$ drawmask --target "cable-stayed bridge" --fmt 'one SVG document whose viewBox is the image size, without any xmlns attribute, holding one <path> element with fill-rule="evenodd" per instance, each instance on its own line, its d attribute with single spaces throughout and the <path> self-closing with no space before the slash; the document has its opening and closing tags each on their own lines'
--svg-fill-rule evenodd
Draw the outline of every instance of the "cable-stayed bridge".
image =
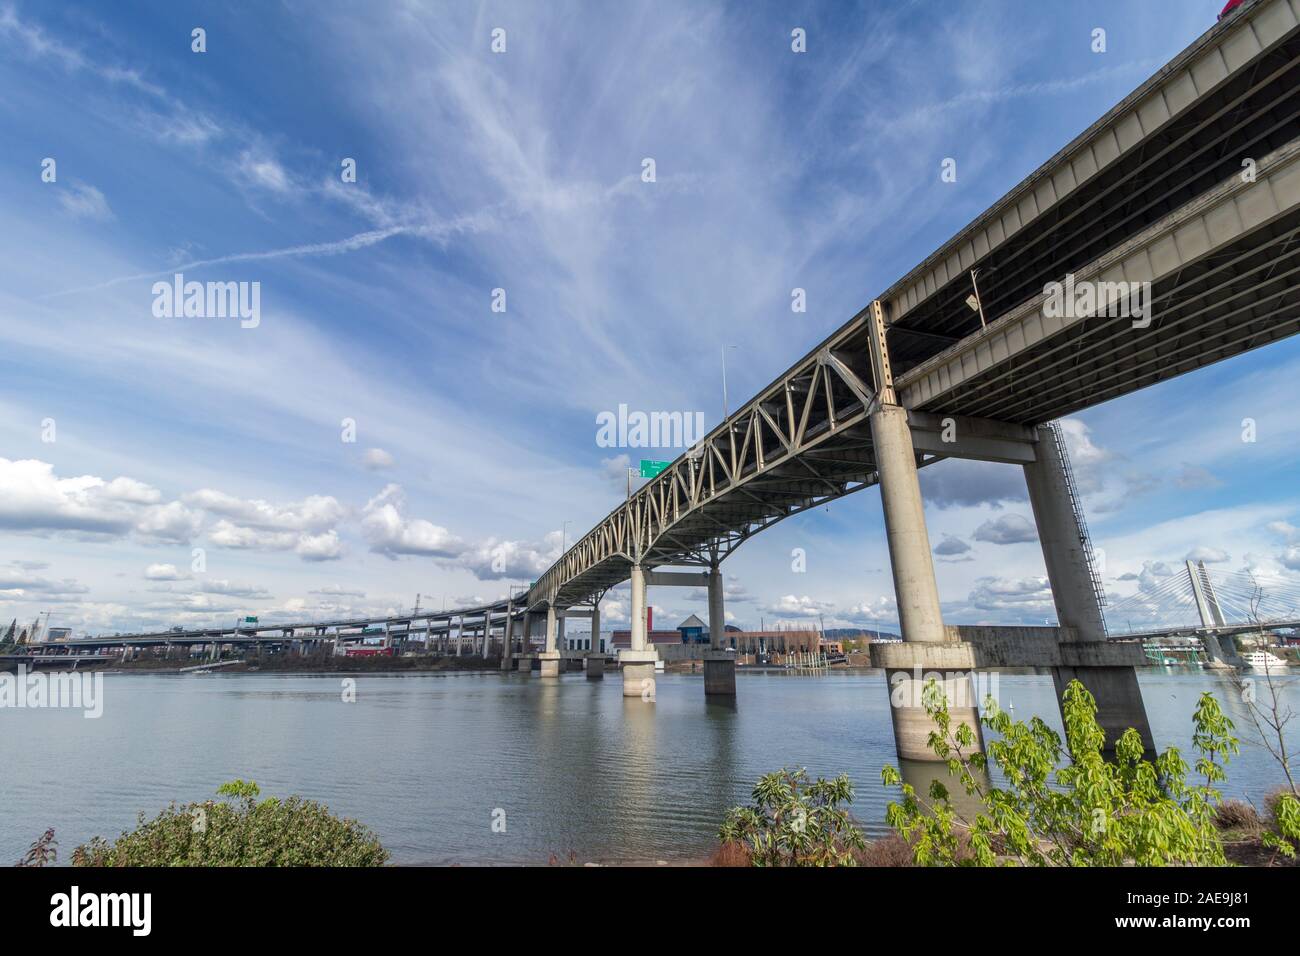
<svg viewBox="0 0 1300 956">
<path fill-rule="evenodd" d="M 1282 577 L 1208 568 L 1204 563 L 1189 561 L 1169 574 L 1155 579 L 1152 585 L 1114 603 L 1105 610 L 1113 636 L 1119 638 L 1153 638 L 1171 636 L 1226 636 L 1267 630 L 1300 628 L 1300 583 Z"/>
</svg>

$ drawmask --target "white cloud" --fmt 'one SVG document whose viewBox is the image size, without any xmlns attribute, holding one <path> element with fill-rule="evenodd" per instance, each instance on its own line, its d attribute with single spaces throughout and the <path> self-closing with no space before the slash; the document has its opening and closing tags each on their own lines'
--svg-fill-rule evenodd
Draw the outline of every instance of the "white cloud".
<svg viewBox="0 0 1300 956">
<path fill-rule="evenodd" d="M 65 212 L 76 219 L 86 219 L 98 221 L 107 221 L 114 218 L 112 211 L 102 192 L 89 184 L 73 181 L 58 192 L 58 199 Z"/>
<path fill-rule="evenodd" d="M 1231 560 L 1231 556 L 1225 550 L 1203 546 L 1198 546 L 1187 553 L 1184 560 L 1196 562 L 1202 561 L 1208 564 L 1213 563 L 1223 563 Z"/>
<path fill-rule="evenodd" d="M 1296 542 L 1300 542 L 1300 529 L 1287 521 L 1279 520 L 1271 522 L 1266 526 L 1268 531 L 1280 537 L 1287 543 Z"/>
<path fill-rule="evenodd" d="M 121 537 L 134 530 L 144 537 L 172 541 L 186 541 L 197 532 L 197 517 L 177 502 L 156 505 L 161 495 L 147 484 L 127 478 L 116 478 L 108 482 L 96 476 L 86 475 L 68 478 L 57 478 L 52 464 L 33 459 L 16 461 L 0 458 L 0 529 L 53 533 L 70 533 Z"/>
<path fill-rule="evenodd" d="M 405 497 L 400 485 L 389 484 L 365 505 L 361 524 L 363 533 L 370 545 L 372 551 L 391 557 L 402 555 L 418 555 L 445 558 L 457 557 L 465 550 L 465 543 L 446 529 L 423 519 L 408 518 L 405 514 Z"/>
<path fill-rule="evenodd" d="M 239 157 L 238 170 L 245 182 L 278 193 L 287 193 L 293 188 L 288 174 L 277 160 L 273 157 L 246 149 Z"/>
<path fill-rule="evenodd" d="M 70 578 L 58 582 L 26 573 L 22 574 L 0 571 L 0 601 L 20 600 L 31 597 L 47 602 L 73 599 L 88 592 L 89 588 Z"/>
<path fill-rule="evenodd" d="M 1018 579 L 1010 579 L 999 577 L 984 577 L 977 580 L 976 585 L 967 600 L 972 607 L 980 611 L 996 612 L 1011 611 L 1040 623 L 1042 618 L 1055 616 L 1055 606 L 1047 577 L 1029 577 Z"/>
<path fill-rule="evenodd" d="M 1023 501 L 1027 499 L 1027 490 L 1022 470 L 1005 464 L 959 459 L 950 459 L 925 466 L 918 474 L 926 505 L 936 508 L 969 507 L 985 504 L 997 506 L 1005 502 Z"/>
<path fill-rule="evenodd" d="M 271 598 L 271 594 L 264 588 L 249 584 L 243 584 L 223 579 L 208 579 L 200 583 L 198 590 L 203 593 L 253 599 Z"/>
<path fill-rule="evenodd" d="M 833 605 L 828 602 L 814 600 L 807 596 L 784 595 L 777 601 L 768 605 L 765 610 L 769 613 L 794 617 L 800 617 L 813 618 L 833 610 Z"/>
<path fill-rule="evenodd" d="M 242 550 L 287 550 L 295 547 L 299 539 L 299 534 L 289 531 L 268 531 L 236 525 L 227 520 L 223 519 L 216 523 L 207 535 L 208 540 L 215 545 L 226 548 Z"/>
<path fill-rule="evenodd" d="M 299 540 L 294 551 L 305 560 L 315 562 L 339 559 L 343 553 L 342 545 L 337 534 L 334 529 L 317 535 L 303 535 Z"/>
<path fill-rule="evenodd" d="M 105 498 L 137 504 L 155 504 L 161 500 L 161 492 L 157 489 L 142 482 L 124 477 L 118 477 L 104 485 L 101 493 Z"/>
<path fill-rule="evenodd" d="M 953 535 L 945 534 L 939 544 L 932 549 L 936 555 L 947 556 L 953 556 L 963 554 L 971 550 L 971 546 L 963 540 Z"/>
<path fill-rule="evenodd" d="M 1020 514 L 1007 514 L 985 522 L 976 529 L 973 536 L 976 540 L 1002 545 L 1037 541 L 1037 535 L 1034 523 Z"/>
<path fill-rule="evenodd" d="M 189 576 L 179 571 L 174 564 L 166 563 L 152 563 L 145 568 L 144 577 L 149 580 L 158 581 L 179 581 L 185 579 Z"/>
<path fill-rule="evenodd" d="M 562 546 L 561 533 L 553 531 L 542 544 L 490 539 L 483 543 L 467 549 L 459 557 L 458 563 L 472 571 L 479 580 L 508 579 L 534 579 L 547 569 L 559 558 Z"/>
<path fill-rule="evenodd" d="M 342 556 L 343 548 L 335 526 L 345 517 L 346 510 L 334 496 L 311 495 L 297 502 L 279 505 L 259 499 L 243 499 L 209 488 L 184 496 L 184 500 L 211 514 L 222 516 L 209 531 L 208 540 L 216 546 L 238 550 L 294 551 L 305 561 L 314 562 L 337 559 Z"/>
<path fill-rule="evenodd" d="M 343 597 L 366 598 L 366 593 L 361 590 L 344 588 L 342 585 L 332 584 L 313 590 L 307 593 L 325 596 L 336 597 Z"/>
<path fill-rule="evenodd" d="M 345 513 L 341 504 L 332 496 L 311 495 L 298 502 L 282 505 L 275 505 L 260 499 L 243 499 L 212 489 L 206 488 L 183 496 L 183 500 L 212 514 L 226 518 L 241 526 L 269 530 L 285 530 L 318 533 L 331 529 L 343 518 Z"/>
<path fill-rule="evenodd" d="M 201 525 L 201 517 L 176 500 L 163 505 L 156 505 L 145 508 L 135 527 L 136 531 L 146 537 L 171 542 L 184 543 L 188 542 L 199 532 Z"/>
<path fill-rule="evenodd" d="M 382 470 L 392 468 L 395 464 L 395 459 L 390 453 L 381 448 L 370 448 L 363 454 L 363 466 L 369 470 Z"/>
</svg>

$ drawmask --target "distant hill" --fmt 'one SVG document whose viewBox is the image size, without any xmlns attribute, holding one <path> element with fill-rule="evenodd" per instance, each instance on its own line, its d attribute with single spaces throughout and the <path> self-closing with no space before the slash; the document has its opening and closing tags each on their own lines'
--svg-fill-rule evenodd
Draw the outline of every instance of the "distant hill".
<svg viewBox="0 0 1300 956">
<path fill-rule="evenodd" d="M 832 628 L 825 631 L 826 638 L 832 640 L 901 640 L 898 634 L 870 629 L 854 628 Z M 726 632 L 743 633 L 744 629 L 728 623 L 725 627 Z M 810 625 L 806 630 L 813 631 L 817 630 L 816 625 Z"/>
</svg>

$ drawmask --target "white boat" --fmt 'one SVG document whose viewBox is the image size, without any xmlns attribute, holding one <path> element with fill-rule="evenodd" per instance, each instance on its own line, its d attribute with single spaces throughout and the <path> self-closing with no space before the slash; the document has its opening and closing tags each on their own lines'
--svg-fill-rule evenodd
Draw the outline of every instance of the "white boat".
<svg viewBox="0 0 1300 956">
<path fill-rule="evenodd" d="M 1246 666 L 1253 669 L 1263 671 L 1276 671 L 1283 670 L 1289 666 L 1287 661 L 1263 650 L 1255 650 L 1242 655 L 1242 659 Z"/>
</svg>

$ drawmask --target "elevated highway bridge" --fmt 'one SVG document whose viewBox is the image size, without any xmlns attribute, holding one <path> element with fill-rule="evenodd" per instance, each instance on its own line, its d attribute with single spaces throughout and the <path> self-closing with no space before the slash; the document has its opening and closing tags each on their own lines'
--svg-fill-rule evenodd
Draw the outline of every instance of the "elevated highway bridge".
<svg viewBox="0 0 1300 956">
<path fill-rule="evenodd" d="M 646 587 L 675 584 L 708 587 L 714 659 L 706 660 L 706 691 L 734 693 L 733 663 L 724 652 L 720 563 L 742 543 L 778 521 L 873 485 L 880 485 L 903 643 L 879 646 L 874 657 L 903 705 L 891 707 L 899 756 L 927 760 L 929 723 L 919 705 L 920 674 L 941 671 L 955 718 L 979 727 L 968 676 L 977 656 L 942 620 L 916 470 L 950 457 L 997 461 L 1023 467 L 1067 651 L 1053 669 L 1059 687 L 1077 677 L 1093 692 L 1108 739 L 1130 725 L 1152 741 L 1127 646 L 1109 642 L 1086 526 L 1055 419 L 1291 336 L 1300 324 L 1300 0 L 1247 0 L 908 274 L 895 283 L 594 526 L 516 599 L 423 616 L 426 628 L 450 628 L 452 620 L 499 623 L 506 647 L 542 628 L 542 676 L 557 674 L 557 623 L 562 615 L 589 615 L 598 634 L 600 600 L 612 586 L 631 580 L 632 647 L 620 655 L 626 695 L 652 697 L 654 651 L 646 645 Z M 1092 294 L 1092 302 L 1062 297 L 1056 285 Z"/>
</svg>

